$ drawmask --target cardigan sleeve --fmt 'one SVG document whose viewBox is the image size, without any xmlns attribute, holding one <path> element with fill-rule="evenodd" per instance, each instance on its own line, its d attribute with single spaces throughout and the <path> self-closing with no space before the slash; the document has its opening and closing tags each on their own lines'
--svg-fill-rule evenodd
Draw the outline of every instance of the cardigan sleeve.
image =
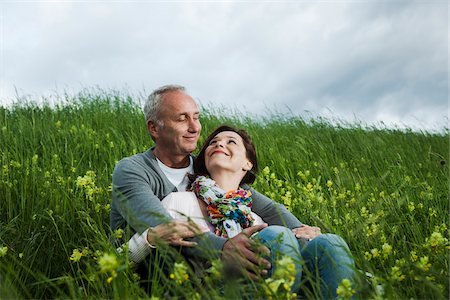
<svg viewBox="0 0 450 300">
<path fill-rule="evenodd" d="M 147 228 L 156 226 L 172 218 L 162 205 L 160 200 L 155 193 L 156 184 L 146 172 L 144 168 L 130 159 L 122 159 L 116 166 L 112 178 L 112 199 L 110 221 L 111 228 L 114 230 L 123 227 L 128 224 L 135 232 L 142 234 Z"/>
<path fill-rule="evenodd" d="M 281 204 L 274 201 L 253 189 L 254 188 L 250 188 L 252 195 L 253 203 L 252 210 L 261 217 L 264 221 L 270 225 L 278 225 L 285 226 L 291 229 L 299 227 L 302 223 L 290 212 Z"/>
</svg>

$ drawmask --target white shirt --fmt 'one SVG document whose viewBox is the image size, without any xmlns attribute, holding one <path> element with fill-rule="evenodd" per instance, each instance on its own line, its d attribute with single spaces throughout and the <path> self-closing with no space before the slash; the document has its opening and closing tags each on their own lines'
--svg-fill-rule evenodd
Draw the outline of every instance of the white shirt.
<svg viewBox="0 0 450 300">
<path fill-rule="evenodd" d="M 170 182 L 176 187 L 178 191 L 186 191 L 187 188 L 189 183 L 189 180 L 187 176 L 188 173 L 193 173 L 193 160 L 191 156 L 189 156 L 190 162 L 189 161 L 189 166 L 185 168 L 172 168 L 167 166 L 158 159 L 157 160 L 158 165 Z"/>
</svg>

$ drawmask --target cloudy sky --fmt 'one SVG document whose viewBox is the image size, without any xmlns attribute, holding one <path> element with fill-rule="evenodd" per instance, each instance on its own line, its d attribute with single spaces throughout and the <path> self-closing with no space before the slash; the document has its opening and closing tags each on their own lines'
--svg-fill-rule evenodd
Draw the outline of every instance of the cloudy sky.
<svg viewBox="0 0 450 300">
<path fill-rule="evenodd" d="M 1 52 L 0 69 L 1 84 L 0 99 L 4 106 L 17 97 L 30 95 L 34 99 L 65 92 L 74 93 L 86 88 L 97 87 L 104 89 L 129 90 L 132 94 L 143 95 L 164 84 L 175 83 L 185 85 L 191 94 L 203 104 L 212 103 L 260 115 L 273 111 L 304 116 L 320 116 L 352 122 L 356 120 L 366 123 L 426 130 L 437 130 L 448 125 L 448 96 L 449 84 L 448 69 L 449 5 L 447 1 L 365 1 L 219 1 L 171 1 L 3 1 L 0 5 Z"/>
</svg>

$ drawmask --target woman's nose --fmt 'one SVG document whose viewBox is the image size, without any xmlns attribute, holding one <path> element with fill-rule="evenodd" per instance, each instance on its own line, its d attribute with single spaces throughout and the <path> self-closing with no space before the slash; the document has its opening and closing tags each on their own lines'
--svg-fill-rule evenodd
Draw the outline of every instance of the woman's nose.
<svg viewBox="0 0 450 300">
<path fill-rule="evenodd" d="M 223 148 L 224 147 L 223 142 L 219 140 L 220 141 L 216 141 L 215 145 L 217 146 L 215 147 L 219 147 Z"/>
</svg>

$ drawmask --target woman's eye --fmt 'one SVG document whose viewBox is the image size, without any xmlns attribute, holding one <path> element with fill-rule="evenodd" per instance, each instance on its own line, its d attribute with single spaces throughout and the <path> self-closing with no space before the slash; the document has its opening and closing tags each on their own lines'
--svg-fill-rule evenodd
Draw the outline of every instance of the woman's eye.
<svg viewBox="0 0 450 300">
<path fill-rule="evenodd" d="M 216 141 L 214 140 L 212 141 L 210 141 L 209 145 L 212 145 L 216 143 Z"/>
<path fill-rule="evenodd" d="M 236 144 L 237 143 L 233 140 L 229 140 L 228 143 L 232 143 Z"/>
</svg>

